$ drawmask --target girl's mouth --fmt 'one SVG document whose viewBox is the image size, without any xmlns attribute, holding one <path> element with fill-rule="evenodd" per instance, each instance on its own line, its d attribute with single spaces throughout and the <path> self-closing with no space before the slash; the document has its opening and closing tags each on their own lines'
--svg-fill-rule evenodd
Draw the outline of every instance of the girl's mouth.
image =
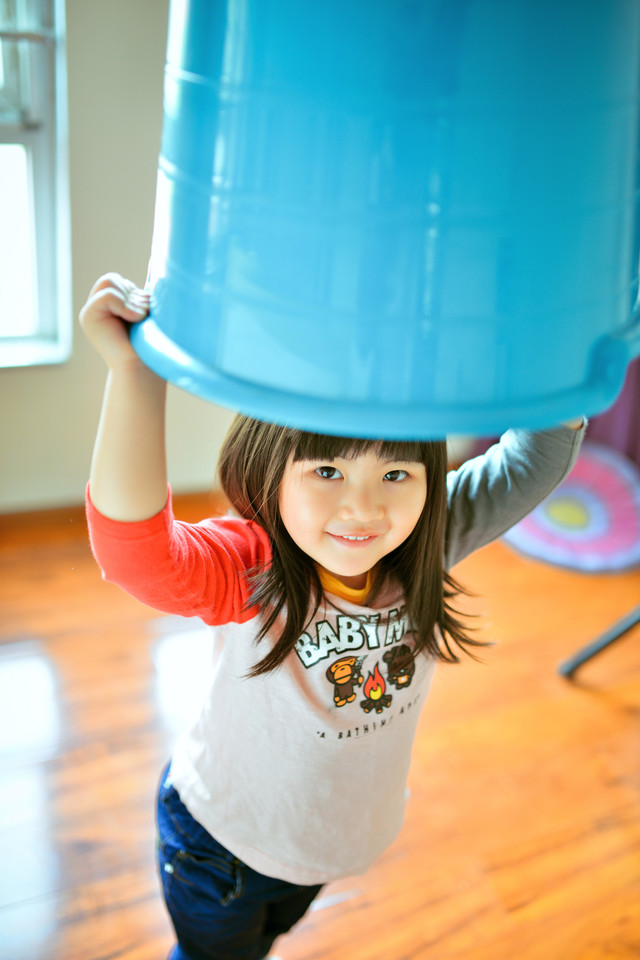
<svg viewBox="0 0 640 960">
<path fill-rule="evenodd" d="M 341 535 L 329 533 L 329 536 L 338 541 L 346 545 L 355 545 L 353 546 L 364 545 L 373 541 L 377 536 L 376 534 L 362 535 Z"/>
</svg>

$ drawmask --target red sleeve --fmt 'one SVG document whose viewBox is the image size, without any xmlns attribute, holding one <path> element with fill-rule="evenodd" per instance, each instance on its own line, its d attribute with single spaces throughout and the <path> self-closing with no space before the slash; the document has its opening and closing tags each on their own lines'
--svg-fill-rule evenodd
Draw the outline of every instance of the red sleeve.
<svg viewBox="0 0 640 960">
<path fill-rule="evenodd" d="M 173 516 L 171 494 L 164 509 L 149 520 L 130 523 L 114 521 L 99 513 L 92 503 L 87 486 L 86 507 L 91 547 L 105 580 L 116 583 L 137 599 L 163 612 L 200 617 L 207 624 L 247 621 L 257 614 L 256 607 L 243 610 L 250 594 L 244 573 L 251 568 L 268 564 L 272 558 L 268 535 L 256 524 L 236 517 L 220 517 L 193 524 L 177 521 Z"/>
</svg>

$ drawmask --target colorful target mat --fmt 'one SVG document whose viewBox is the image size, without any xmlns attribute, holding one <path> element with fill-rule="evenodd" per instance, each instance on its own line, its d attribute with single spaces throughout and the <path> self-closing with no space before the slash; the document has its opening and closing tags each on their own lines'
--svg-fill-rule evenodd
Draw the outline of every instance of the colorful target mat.
<svg viewBox="0 0 640 960">
<path fill-rule="evenodd" d="M 640 469 L 620 453 L 604 445 L 588 442 L 583 445 L 571 474 L 539 507 L 504 535 L 503 539 L 521 553 L 555 565 L 590 572 L 604 572 L 628 569 L 640 564 Z"/>
</svg>

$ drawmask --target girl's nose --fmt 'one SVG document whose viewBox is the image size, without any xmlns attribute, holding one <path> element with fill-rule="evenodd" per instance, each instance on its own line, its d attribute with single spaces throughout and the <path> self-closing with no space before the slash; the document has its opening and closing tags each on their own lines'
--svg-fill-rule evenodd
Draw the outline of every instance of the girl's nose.
<svg viewBox="0 0 640 960">
<path fill-rule="evenodd" d="M 384 507 L 380 498 L 375 491 L 364 485 L 347 485 L 339 507 L 338 514 L 341 519 L 362 522 L 370 522 L 381 519 L 384 514 Z"/>
</svg>

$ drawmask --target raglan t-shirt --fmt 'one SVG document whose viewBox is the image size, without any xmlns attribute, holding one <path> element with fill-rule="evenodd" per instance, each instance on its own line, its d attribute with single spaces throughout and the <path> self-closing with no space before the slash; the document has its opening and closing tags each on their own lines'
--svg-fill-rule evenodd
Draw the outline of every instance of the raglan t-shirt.
<svg viewBox="0 0 640 960">
<path fill-rule="evenodd" d="M 324 599 L 283 665 L 267 674 L 249 678 L 248 673 L 273 645 L 275 633 L 256 645 L 261 613 L 250 601 L 244 570 L 270 562 L 270 539 L 257 524 L 231 516 L 189 524 L 174 519 L 171 500 L 156 517 L 137 523 L 119 523 L 100 515 L 87 496 L 87 509 L 92 547 L 105 577 L 147 604 L 165 612 L 198 617 L 214 628 L 211 681 L 199 714 L 174 745 L 170 776 L 188 810 L 215 838 L 256 871 L 295 883 L 316 884 L 365 871 L 399 833 L 404 813 L 406 784 L 417 720 L 428 693 L 435 664 L 425 653 L 411 659 L 412 641 L 400 588 L 387 582 L 373 607 L 363 606 L 363 593 L 345 591 L 340 582 L 324 579 Z M 570 473 L 584 432 L 562 427 L 542 433 L 509 430 L 488 452 L 449 474 L 445 565 L 448 570 L 469 553 L 496 538 L 539 504 Z"/>
</svg>

